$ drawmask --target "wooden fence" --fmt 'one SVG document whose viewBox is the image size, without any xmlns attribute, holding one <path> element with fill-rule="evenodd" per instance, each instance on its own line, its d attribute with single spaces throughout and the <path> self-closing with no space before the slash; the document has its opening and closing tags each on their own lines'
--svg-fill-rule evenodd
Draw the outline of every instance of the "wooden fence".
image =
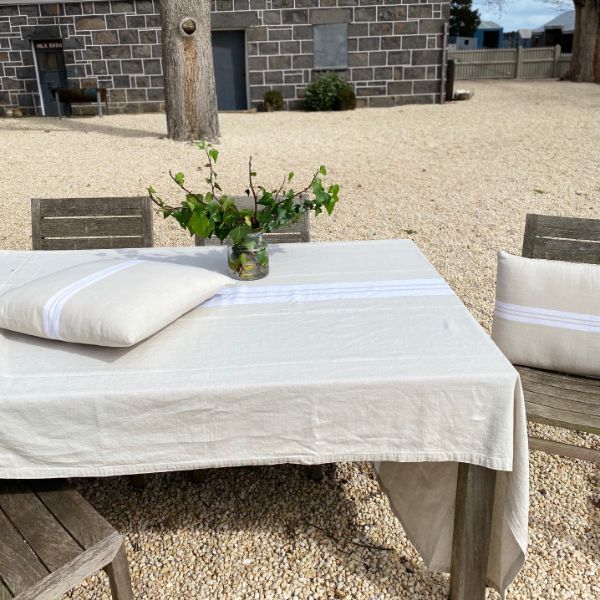
<svg viewBox="0 0 600 600">
<path fill-rule="evenodd" d="M 472 79 L 537 78 L 560 78 L 566 74 L 571 60 L 571 54 L 562 54 L 560 46 L 551 47 L 533 48 L 466 50 L 448 50 L 448 59 L 455 60 L 455 79 Z"/>
</svg>

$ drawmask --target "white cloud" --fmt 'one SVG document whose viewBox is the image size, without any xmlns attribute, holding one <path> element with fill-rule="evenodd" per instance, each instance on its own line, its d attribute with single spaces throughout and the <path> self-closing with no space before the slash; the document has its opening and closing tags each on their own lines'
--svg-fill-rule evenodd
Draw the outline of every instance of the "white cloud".
<svg viewBox="0 0 600 600">
<path fill-rule="evenodd" d="M 567 2 L 560 8 L 551 5 L 540 0 L 506 0 L 503 10 L 500 12 L 490 7 L 489 3 L 485 0 L 474 0 L 473 7 L 479 9 L 482 19 L 494 21 L 502 25 L 505 31 L 512 31 L 522 28 L 528 28 L 535 29 L 541 26 L 553 18 L 562 11 L 572 9 L 572 4 Z"/>
</svg>

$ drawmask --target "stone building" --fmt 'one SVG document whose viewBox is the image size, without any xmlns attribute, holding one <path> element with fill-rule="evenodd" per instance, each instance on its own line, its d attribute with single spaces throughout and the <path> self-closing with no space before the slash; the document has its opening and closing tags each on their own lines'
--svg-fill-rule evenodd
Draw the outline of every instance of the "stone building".
<svg viewBox="0 0 600 600">
<path fill-rule="evenodd" d="M 434 103 L 440 100 L 445 25 L 448 12 L 448 0 L 212 0 L 213 45 L 218 98 L 220 110 L 260 108 L 265 91 L 273 89 L 281 91 L 288 109 L 301 108 L 305 87 L 319 71 L 336 71 L 348 79 L 355 88 L 359 106 L 381 107 L 409 103 Z M 112 112 L 150 112 L 164 109 L 159 0 L 46 1 L 0 0 L 0 116 L 9 107 L 22 107 L 24 114 L 55 115 L 57 108 L 50 89 L 58 87 L 80 88 L 103 87 L 108 89 L 110 108 Z M 82 113 L 96 110 L 92 105 L 77 105 L 74 111 Z"/>
</svg>

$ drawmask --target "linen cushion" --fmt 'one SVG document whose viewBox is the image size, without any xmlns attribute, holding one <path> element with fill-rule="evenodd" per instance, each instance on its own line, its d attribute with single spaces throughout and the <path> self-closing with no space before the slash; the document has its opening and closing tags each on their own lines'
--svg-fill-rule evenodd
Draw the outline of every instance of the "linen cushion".
<svg viewBox="0 0 600 600">
<path fill-rule="evenodd" d="M 495 309 L 492 330 L 492 338 L 513 364 L 595 377 L 600 376 L 600 266 L 520 257 L 499 252 Z"/>
<path fill-rule="evenodd" d="M 225 286 L 234 283 L 232 279 L 220 274 L 196 267 L 148 260 L 103 259 L 85 263 L 59 271 L 11 289 L 0 296 L 0 327 L 35 336 L 77 343 L 117 347 L 131 346 L 152 335 L 215 294 Z"/>
</svg>

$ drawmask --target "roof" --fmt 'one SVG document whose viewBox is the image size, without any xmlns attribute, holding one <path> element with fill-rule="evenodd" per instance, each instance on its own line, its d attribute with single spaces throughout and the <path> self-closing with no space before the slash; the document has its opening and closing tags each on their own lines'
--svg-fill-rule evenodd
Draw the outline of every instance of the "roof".
<svg viewBox="0 0 600 600">
<path fill-rule="evenodd" d="M 519 28 L 518 33 L 521 39 L 530 39 L 532 36 L 532 30 L 530 29 L 520 29 Z"/>
<path fill-rule="evenodd" d="M 486 29 L 503 29 L 502 26 L 492 21 L 482 21 L 477 29 L 483 30 Z"/>
<path fill-rule="evenodd" d="M 575 10 L 570 10 L 562 13 L 546 23 L 541 27 L 535 30 L 535 32 L 542 32 L 546 29 L 554 28 L 558 28 L 562 29 L 563 33 L 573 33 L 575 28 Z"/>
</svg>

